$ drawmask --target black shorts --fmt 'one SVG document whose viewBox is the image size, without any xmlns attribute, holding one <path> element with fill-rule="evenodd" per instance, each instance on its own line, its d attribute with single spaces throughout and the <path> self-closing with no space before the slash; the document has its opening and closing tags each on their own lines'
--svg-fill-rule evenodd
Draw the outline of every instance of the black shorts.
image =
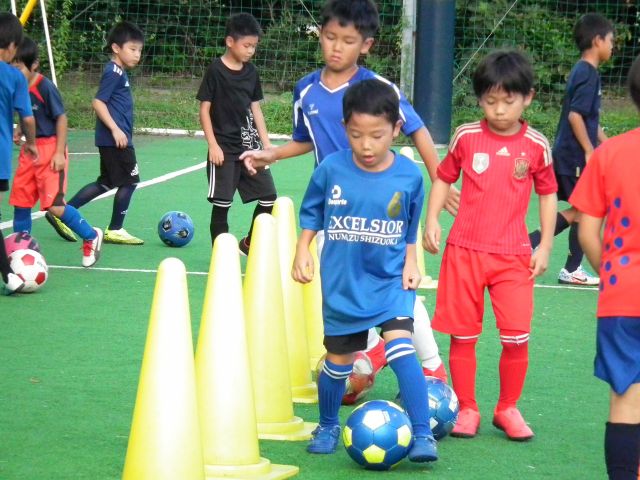
<svg viewBox="0 0 640 480">
<path fill-rule="evenodd" d="M 337 355 L 353 353 L 359 351 L 365 350 L 367 346 L 368 330 L 346 335 L 324 336 L 323 344 L 328 352 Z M 404 330 L 413 333 L 413 318 L 409 317 L 395 318 L 387 321 L 379 325 L 382 333 L 394 330 Z"/>
<path fill-rule="evenodd" d="M 133 185 L 140 182 L 139 171 L 135 151 L 133 147 L 129 147 L 122 149 L 115 147 L 98 147 L 100 156 L 100 173 L 97 182 L 110 188 L 114 188 L 126 185 Z"/>
<path fill-rule="evenodd" d="M 5 179 L 0 179 L 0 192 L 4 192 L 9 190 L 9 180 Z"/>
<path fill-rule="evenodd" d="M 259 169 L 256 175 L 250 175 L 243 162 L 238 160 L 239 154 L 225 154 L 225 158 L 222 166 L 215 166 L 207 160 L 207 166 L 208 190 L 207 197 L 208 201 L 213 203 L 214 200 L 219 200 L 231 202 L 237 189 L 244 204 L 246 203 L 267 197 L 276 195 L 276 188 L 269 168 Z"/>
<path fill-rule="evenodd" d="M 568 201 L 568 200 L 576 186 L 578 179 L 578 177 L 566 175 L 560 175 L 556 174 L 556 178 L 558 186 L 558 193 L 557 191 L 558 200 L 564 201 Z"/>
</svg>

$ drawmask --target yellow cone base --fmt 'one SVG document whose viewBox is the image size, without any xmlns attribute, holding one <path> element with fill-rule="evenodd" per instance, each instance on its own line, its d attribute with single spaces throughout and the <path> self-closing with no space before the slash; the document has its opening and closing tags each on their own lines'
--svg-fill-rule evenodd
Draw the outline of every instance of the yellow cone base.
<svg viewBox="0 0 640 480">
<path fill-rule="evenodd" d="M 311 372 L 315 372 L 316 369 L 318 364 L 323 357 L 325 355 L 315 356 L 311 355 L 309 360 L 309 364 Z"/>
<path fill-rule="evenodd" d="M 318 396 L 317 385 L 313 382 L 306 385 L 294 387 L 292 387 L 292 399 L 294 403 L 309 404 L 314 404 L 318 402 Z"/>
<path fill-rule="evenodd" d="M 269 440 L 300 441 L 309 440 L 311 437 L 311 432 L 317 427 L 318 423 L 304 422 L 300 417 L 293 416 L 289 422 L 257 423 L 258 439 Z"/>
<path fill-rule="evenodd" d="M 269 460 L 261 457 L 259 463 L 249 465 L 235 466 L 213 465 L 205 465 L 205 474 L 207 480 L 223 480 L 227 479 L 248 480 L 275 480 L 288 478 L 299 474 L 299 467 L 295 466 L 287 465 L 272 464 Z"/>
<path fill-rule="evenodd" d="M 438 283 L 437 279 L 433 279 L 432 277 L 428 276 L 424 276 L 421 280 L 420 284 L 417 289 L 437 289 Z"/>
</svg>

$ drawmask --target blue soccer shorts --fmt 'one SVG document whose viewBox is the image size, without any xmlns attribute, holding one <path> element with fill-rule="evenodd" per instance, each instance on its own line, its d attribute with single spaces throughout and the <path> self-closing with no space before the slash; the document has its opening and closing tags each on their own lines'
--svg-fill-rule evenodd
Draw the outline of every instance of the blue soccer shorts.
<svg viewBox="0 0 640 480">
<path fill-rule="evenodd" d="M 598 320 L 596 354 L 594 362 L 594 375 L 608 383 L 613 391 L 620 395 L 624 394 L 633 383 L 640 383 L 640 317 L 600 317 Z"/>
</svg>

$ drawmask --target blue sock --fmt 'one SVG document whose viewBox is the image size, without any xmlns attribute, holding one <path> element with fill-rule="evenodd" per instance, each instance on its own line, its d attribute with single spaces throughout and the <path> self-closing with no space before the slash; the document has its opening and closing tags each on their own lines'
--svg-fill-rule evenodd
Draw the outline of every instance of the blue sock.
<svg viewBox="0 0 640 480">
<path fill-rule="evenodd" d="M 81 190 L 76 193 L 67 203 L 67 205 L 71 205 L 77 209 L 81 207 L 103 193 L 107 192 L 109 189 L 107 186 L 94 182 L 84 186 Z"/>
<path fill-rule="evenodd" d="M 429 424 L 427 385 L 422 369 L 415 354 L 415 349 L 410 338 L 397 338 L 385 344 L 385 355 L 398 380 L 400 393 L 406 410 L 410 418 L 415 436 L 426 436 L 432 434 Z"/>
<path fill-rule="evenodd" d="M 127 213 L 132 196 L 137 186 L 138 185 L 125 185 L 118 187 L 118 188 L 114 197 L 111 221 L 110 220 L 109 230 L 120 230 L 123 226 L 124 220 Z"/>
<path fill-rule="evenodd" d="M 323 370 L 319 376 L 318 381 L 318 387 L 319 407 L 320 415 L 319 424 L 324 427 L 329 426 L 339 425 L 338 413 L 346 387 L 346 381 L 353 369 L 353 364 L 345 365 L 337 365 L 325 359 Z"/>
<path fill-rule="evenodd" d="M 26 232 L 30 233 L 32 227 L 31 210 L 30 208 L 14 207 L 13 232 Z"/>
<path fill-rule="evenodd" d="M 60 218 L 61 221 L 84 240 L 91 240 L 95 239 L 97 235 L 95 231 L 89 223 L 84 218 L 77 209 L 70 205 L 66 205 L 63 214 Z"/>
</svg>

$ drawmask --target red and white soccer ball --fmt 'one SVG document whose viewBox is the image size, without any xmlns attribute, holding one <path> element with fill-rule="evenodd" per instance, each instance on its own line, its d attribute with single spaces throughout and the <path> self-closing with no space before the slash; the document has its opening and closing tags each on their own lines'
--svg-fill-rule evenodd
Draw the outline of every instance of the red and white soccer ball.
<svg viewBox="0 0 640 480">
<path fill-rule="evenodd" d="M 34 292 L 41 288 L 47 280 L 48 276 L 48 267 L 43 256 L 37 251 L 29 249 L 20 249 L 13 252 L 9 255 L 9 259 L 11 267 L 15 274 L 19 276 L 25 283 L 25 287 L 20 291 L 26 293 Z"/>
<path fill-rule="evenodd" d="M 14 251 L 22 249 L 28 249 L 40 252 L 40 248 L 39 244 L 35 238 L 31 236 L 28 232 L 15 232 L 4 238 L 6 252 L 7 256 L 11 255 Z"/>
<path fill-rule="evenodd" d="M 353 370 L 346 383 L 346 389 L 342 401 L 342 405 L 352 405 L 364 398 L 367 393 L 373 388 L 375 377 L 373 366 L 371 360 L 365 352 L 359 350 L 355 355 Z M 319 361 L 316 370 L 316 379 L 323 369 L 325 356 L 323 355 Z"/>
</svg>

